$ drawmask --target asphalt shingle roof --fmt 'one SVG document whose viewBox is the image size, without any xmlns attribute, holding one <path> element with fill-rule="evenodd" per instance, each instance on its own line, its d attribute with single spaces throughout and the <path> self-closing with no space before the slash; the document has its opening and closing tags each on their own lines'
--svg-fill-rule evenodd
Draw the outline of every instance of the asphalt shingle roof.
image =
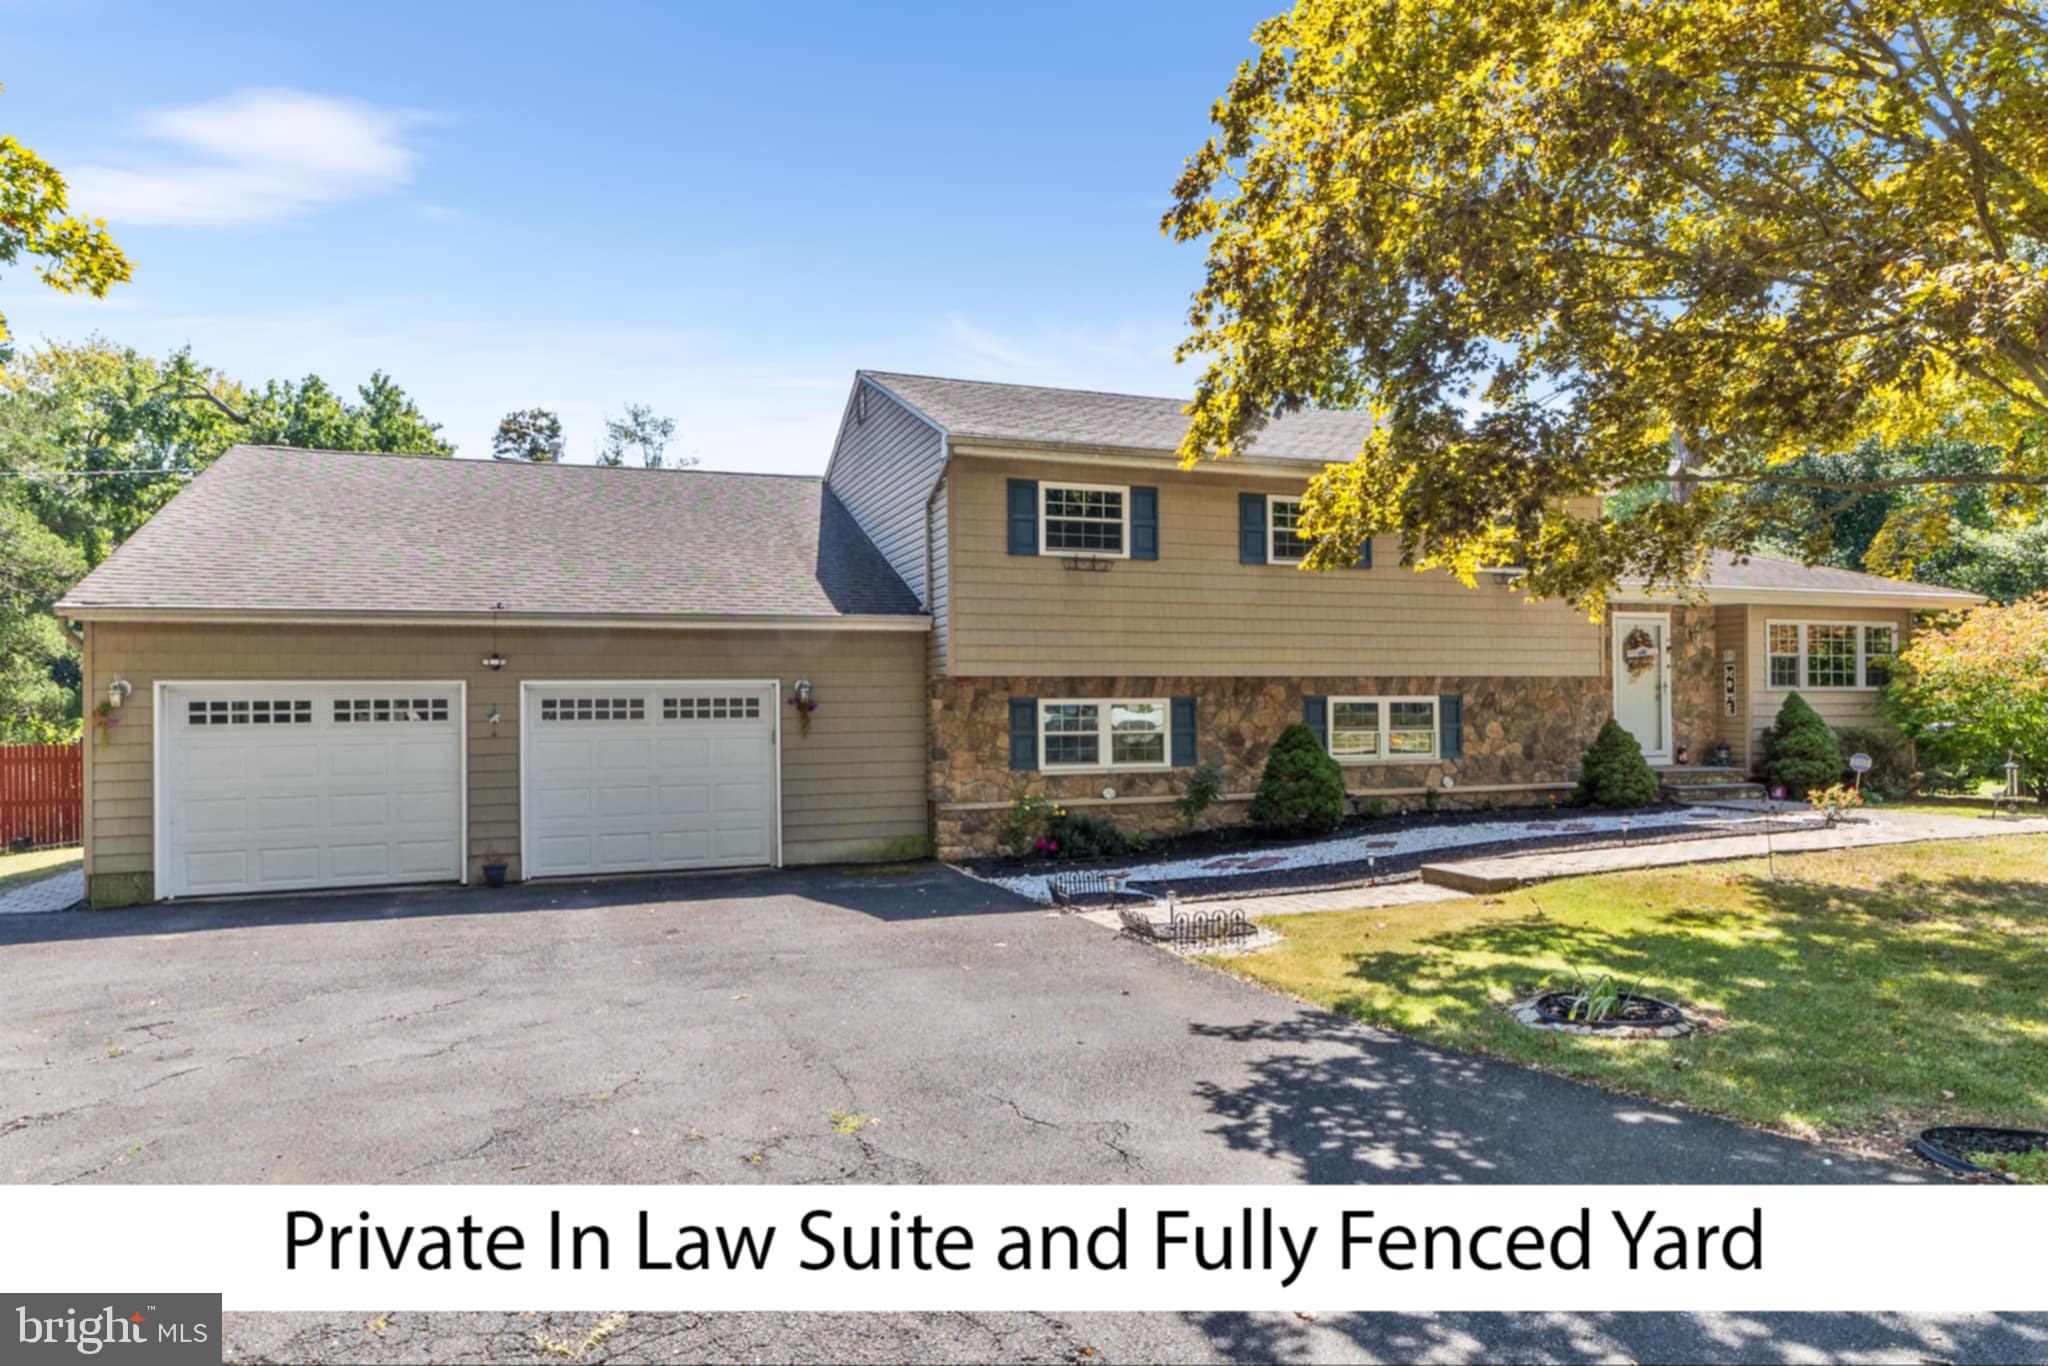
<svg viewBox="0 0 2048 1366">
<path fill-rule="evenodd" d="M 1703 581 L 1710 594 L 1715 590 L 1751 590 L 1835 593 L 1877 593 L 1901 596 L 1928 597 L 1931 601 L 1973 599 L 1974 595 L 1938 585 L 1901 580 L 1829 566 L 1808 566 L 1793 560 L 1751 554 L 1744 563 L 1727 551 L 1713 551 Z"/>
<path fill-rule="evenodd" d="M 61 607 L 332 612 L 475 613 L 501 602 L 511 614 L 775 616 L 915 615 L 920 604 L 819 478 L 518 463 L 243 446 L 228 451 L 68 594 Z"/>
<path fill-rule="evenodd" d="M 1183 410 L 1188 400 L 953 379 L 866 370 L 866 375 L 958 439 L 1041 442 L 1158 452 L 1176 450 L 1189 422 Z M 1244 448 L 1246 454 L 1264 458 L 1324 462 L 1348 460 L 1359 452 L 1371 424 L 1367 414 L 1350 411 L 1304 411 L 1273 418 Z"/>
</svg>

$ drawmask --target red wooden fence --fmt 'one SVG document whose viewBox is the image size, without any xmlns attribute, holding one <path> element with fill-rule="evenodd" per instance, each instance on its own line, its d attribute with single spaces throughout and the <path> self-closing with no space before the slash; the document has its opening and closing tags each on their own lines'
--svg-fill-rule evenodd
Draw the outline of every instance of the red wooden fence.
<svg viewBox="0 0 2048 1366">
<path fill-rule="evenodd" d="M 82 750 L 81 745 L 0 745 L 0 852 L 23 840 L 37 847 L 80 843 L 83 823 Z"/>
</svg>

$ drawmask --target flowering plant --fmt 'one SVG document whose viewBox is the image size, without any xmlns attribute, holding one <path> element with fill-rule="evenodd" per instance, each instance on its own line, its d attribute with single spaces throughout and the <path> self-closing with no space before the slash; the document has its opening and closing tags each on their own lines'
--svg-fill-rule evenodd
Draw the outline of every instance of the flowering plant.
<svg viewBox="0 0 2048 1366">
<path fill-rule="evenodd" d="M 1843 811 L 1863 805 L 1863 798 L 1859 789 L 1838 783 L 1825 788 L 1815 789 L 1809 793 L 1808 800 L 1813 809 L 1823 814 L 1828 824 L 1834 824 Z"/>
<path fill-rule="evenodd" d="M 793 691 L 787 699 L 787 704 L 797 711 L 799 720 L 800 734 L 808 735 L 811 716 L 817 709 L 819 704 L 815 697 Z"/>
<path fill-rule="evenodd" d="M 98 726 L 104 728 L 109 728 L 120 724 L 122 719 L 108 701 L 101 701 L 93 710 L 94 723 Z"/>
</svg>

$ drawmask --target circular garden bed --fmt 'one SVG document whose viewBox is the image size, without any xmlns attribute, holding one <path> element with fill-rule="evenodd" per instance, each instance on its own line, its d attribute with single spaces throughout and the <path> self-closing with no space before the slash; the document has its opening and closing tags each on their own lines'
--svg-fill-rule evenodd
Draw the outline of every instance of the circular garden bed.
<svg viewBox="0 0 2048 1366">
<path fill-rule="evenodd" d="M 2048 1132 L 1977 1126 L 1943 1126 L 1924 1130 L 1913 1146 L 1918 1155 L 1946 1169 L 1963 1174 L 1992 1176 L 2009 1181 L 2025 1179 L 1999 1167 L 2042 1169 L 2048 1162 Z"/>
<path fill-rule="evenodd" d="M 1549 991 L 1513 1006 L 1510 1013 L 1520 1022 L 1533 1027 L 1575 1034 L 1625 1038 L 1670 1038 L 1691 1034 L 1698 1023 L 1676 1005 L 1651 997 L 1625 993 L 1618 995 L 1610 1012 L 1598 1020 L 1585 1019 L 1573 992 Z"/>
</svg>

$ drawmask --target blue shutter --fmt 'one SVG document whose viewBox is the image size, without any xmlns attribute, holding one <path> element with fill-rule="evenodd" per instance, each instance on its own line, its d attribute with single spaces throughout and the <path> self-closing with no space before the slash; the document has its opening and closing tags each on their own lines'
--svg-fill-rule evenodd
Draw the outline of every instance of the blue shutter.
<svg viewBox="0 0 2048 1366">
<path fill-rule="evenodd" d="M 1197 762 L 1197 714 L 1196 699 L 1192 697 L 1176 697 L 1171 700 L 1170 722 L 1171 726 L 1172 764 L 1177 767 L 1192 767 Z"/>
<path fill-rule="evenodd" d="M 1303 722 L 1315 735 L 1327 752 L 1328 746 L 1328 710 L 1326 695 L 1309 694 L 1303 698 Z"/>
<path fill-rule="evenodd" d="M 1036 698 L 1012 698 L 1009 702 L 1010 770 L 1031 771 L 1038 769 L 1037 702 Z"/>
<path fill-rule="evenodd" d="M 1462 757 L 1462 695 L 1440 695 L 1438 700 L 1439 708 L 1440 756 L 1449 760 Z"/>
<path fill-rule="evenodd" d="M 1266 501 L 1264 494 L 1240 493 L 1240 562 L 1246 564 L 1267 564 L 1268 536 Z"/>
<path fill-rule="evenodd" d="M 1157 560 L 1159 556 L 1158 496 L 1156 487 L 1132 487 L 1130 491 L 1131 533 L 1130 557 L 1135 560 Z"/>
<path fill-rule="evenodd" d="M 1368 534 L 1362 543 L 1358 557 L 1349 568 L 1356 569 L 1371 569 L 1373 565 L 1371 536 Z"/>
<path fill-rule="evenodd" d="M 1035 555 L 1039 553 L 1038 528 L 1039 493 L 1037 480 L 1009 479 L 1008 484 L 1008 553 L 1012 555 Z"/>
</svg>

